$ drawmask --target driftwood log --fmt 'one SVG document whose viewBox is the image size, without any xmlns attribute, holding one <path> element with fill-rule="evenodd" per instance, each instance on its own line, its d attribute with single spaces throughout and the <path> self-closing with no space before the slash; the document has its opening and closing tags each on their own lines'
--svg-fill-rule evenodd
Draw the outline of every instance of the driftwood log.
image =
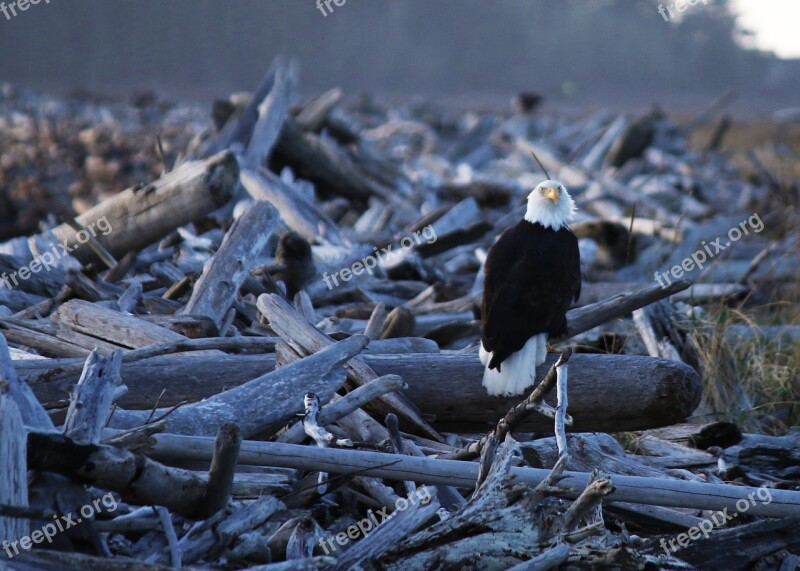
<svg viewBox="0 0 800 571">
<path fill-rule="evenodd" d="M 189 162 L 152 183 L 141 188 L 135 187 L 121 193 L 78 216 L 77 220 L 82 226 L 92 229 L 101 219 L 107 221 L 99 228 L 105 232 L 105 223 L 110 229 L 107 233 L 97 232 L 96 238 L 112 255 L 120 257 L 129 252 L 137 251 L 165 236 L 181 225 L 197 220 L 229 201 L 238 177 L 238 168 L 235 158 L 231 153 L 223 152 L 203 161 Z M 75 248 L 72 253 L 79 261 L 86 262 L 95 259 L 96 254 L 88 247 L 79 247 L 76 230 L 70 224 L 63 224 L 53 230 L 54 235 L 70 248 Z"/>
<path fill-rule="evenodd" d="M 277 221 L 277 211 L 269 202 L 258 201 L 253 204 L 243 216 L 236 220 L 226 235 L 219 249 L 205 267 L 202 275 L 196 283 L 189 301 L 183 309 L 183 314 L 197 314 L 209 317 L 219 326 L 237 295 L 240 288 L 249 275 L 255 258 L 261 254 Z"/>
<path fill-rule="evenodd" d="M 699 401 L 701 383 L 697 373 L 686 365 L 665 360 L 636 356 L 577 354 L 572 357 L 570 363 L 570 413 L 574 419 L 573 431 L 644 430 L 681 422 L 693 411 Z M 398 374 L 408 385 L 407 397 L 438 426 L 483 432 L 498 421 L 519 399 L 489 398 L 481 385 L 483 369 L 477 355 L 453 353 L 434 354 L 362 355 L 361 359 L 379 375 Z M 120 406 L 150 410 L 157 401 L 162 407 L 207 398 L 225 389 L 242 384 L 273 369 L 275 364 L 273 355 L 231 355 L 209 356 L 188 354 L 153 358 L 122 365 L 122 376 L 129 390 L 120 400 Z M 82 359 L 14 361 L 20 377 L 29 383 L 41 402 L 62 401 L 77 380 Z M 547 430 L 551 424 L 546 418 L 530 417 L 519 428 L 527 430 Z M 558 356 L 553 354 L 536 371 L 542 379 Z M 460 394 L 458 402 L 453 401 L 452 394 Z M 552 396 L 546 400 L 552 406 L 555 402 Z"/>
<path fill-rule="evenodd" d="M 434 459 L 356 450 L 312 447 L 270 442 L 244 441 L 241 446 L 239 461 L 244 464 L 276 466 L 337 473 L 348 473 L 357 470 L 363 474 L 400 481 L 409 480 L 430 484 L 445 484 L 460 488 L 472 488 L 478 479 L 479 465 L 473 462 Z M 734 512 L 736 500 L 748 499 L 748 494 L 755 494 L 757 488 L 727 484 L 712 484 L 668 478 L 614 475 L 616 490 L 609 496 L 609 500 L 661 506 L 717 510 L 727 508 Z M 210 459 L 214 449 L 214 438 L 158 434 L 151 437 L 148 451 L 154 458 L 171 459 Z M 800 491 L 771 490 L 772 501 L 768 503 L 757 502 L 748 509 L 748 514 L 776 517 L 796 517 L 800 508 Z M 575 499 L 586 487 L 590 476 L 587 472 L 566 472 L 559 484 L 558 495 Z M 511 472 L 516 482 L 536 486 L 548 477 L 550 470 L 521 467 L 512 467 Z"/>
<path fill-rule="evenodd" d="M 166 430 L 177 433 L 214 435 L 226 423 L 233 423 L 238 425 L 244 437 L 250 437 L 262 432 L 271 434 L 302 410 L 303 395 L 310 390 L 319 395 L 323 402 L 328 402 L 344 382 L 346 372 L 342 366 L 363 349 L 369 340 L 363 336 L 355 336 L 331 345 L 323 350 L 295 363 L 260 376 L 227 391 L 219 391 L 209 398 L 174 410 L 165 420 Z M 109 426 L 117 428 L 135 428 L 147 422 L 151 415 L 149 411 L 118 411 L 111 419 Z"/>
</svg>

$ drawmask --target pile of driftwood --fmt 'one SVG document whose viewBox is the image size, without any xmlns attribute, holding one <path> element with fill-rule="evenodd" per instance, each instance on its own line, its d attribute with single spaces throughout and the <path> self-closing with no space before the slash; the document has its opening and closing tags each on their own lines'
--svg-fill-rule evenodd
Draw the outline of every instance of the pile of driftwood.
<svg viewBox="0 0 800 571">
<path fill-rule="evenodd" d="M 710 300 L 731 300 L 793 279 L 798 261 L 791 234 L 771 244 L 755 232 L 702 271 L 662 284 L 652 279 L 746 218 L 768 188 L 738 180 L 716 154 L 690 154 L 680 131 L 659 110 L 636 120 L 599 114 L 578 118 L 540 116 L 519 97 L 516 112 L 470 113 L 423 103 L 388 109 L 365 97 L 348 103 L 336 89 L 294 107 L 295 68 L 277 63 L 249 99 L 238 97 L 214 105 L 215 128 L 186 146 L 185 159 L 151 183 L 130 188 L 36 235 L 6 241 L 0 253 L 0 569 L 158 569 L 167 567 L 289 569 L 545 569 L 563 566 L 684 569 L 796 568 L 799 539 L 794 531 L 800 516 L 800 432 L 778 437 L 743 434 L 733 423 L 685 423 L 704 401 L 697 337 L 704 330 L 700 306 Z M 585 283 L 580 303 L 569 312 L 569 334 L 537 372 L 541 382 L 525 397 L 505 399 L 486 396 L 477 351 L 482 260 L 497 234 L 523 216 L 525 195 L 541 178 L 531 151 L 569 188 L 583 212 L 573 227 L 581 238 Z M 727 382 L 732 406 L 753 406 Z M 773 337 L 796 343 L 797 331 L 782 327 Z M 609 433 L 626 433 L 624 449 Z M 723 514 L 736 520 L 717 529 Z"/>
</svg>

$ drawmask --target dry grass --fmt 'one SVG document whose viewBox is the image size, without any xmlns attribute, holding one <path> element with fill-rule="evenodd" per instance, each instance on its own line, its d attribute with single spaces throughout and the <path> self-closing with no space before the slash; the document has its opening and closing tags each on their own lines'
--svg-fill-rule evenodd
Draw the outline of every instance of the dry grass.
<svg viewBox="0 0 800 571">
<path fill-rule="evenodd" d="M 749 150 L 756 150 L 764 165 L 777 180 L 787 184 L 800 179 L 800 161 L 788 154 L 778 155 L 773 151 L 791 150 L 800 155 L 800 124 L 781 124 L 766 120 L 733 121 L 724 139 L 721 151 L 731 155 L 731 162 L 738 168 L 744 177 L 754 177 L 758 174 L 744 154 Z M 692 133 L 690 140 L 691 146 L 697 150 L 705 149 L 715 127 L 713 123 L 701 127 Z"/>
<path fill-rule="evenodd" d="M 696 344 L 704 365 L 703 413 L 713 418 L 738 422 L 743 429 L 756 432 L 783 433 L 788 427 L 800 424 L 800 344 L 780 347 L 765 341 L 763 337 L 756 335 L 745 341 L 726 338 L 725 331 L 732 324 L 744 324 L 756 329 L 761 325 L 800 325 L 800 274 L 795 283 L 760 291 L 761 297 L 768 296 L 772 303 L 755 306 L 744 303 L 741 310 L 724 307 L 709 307 L 705 333 L 695 333 Z M 771 212 L 767 237 L 779 241 L 800 227 L 800 124 L 781 124 L 766 120 L 734 121 L 725 137 L 721 150 L 739 171 L 742 178 L 764 183 L 764 178 L 747 154 L 751 150 L 777 184 L 757 208 L 759 212 Z M 697 152 L 705 149 L 715 127 L 713 123 L 699 129 L 691 136 L 691 144 Z"/>
<path fill-rule="evenodd" d="M 789 427 L 800 425 L 800 345 L 779 345 L 758 334 L 760 326 L 753 321 L 752 316 L 735 309 L 719 307 L 711 309 L 706 323 L 693 334 L 703 367 L 704 394 L 699 413 L 710 420 L 725 420 L 737 423 L 744 431 L 783 435 Z M 725 333 L 734 324 L 748 326 L 754 334 L 746 338 L 732 338 Z"/>
</svg>

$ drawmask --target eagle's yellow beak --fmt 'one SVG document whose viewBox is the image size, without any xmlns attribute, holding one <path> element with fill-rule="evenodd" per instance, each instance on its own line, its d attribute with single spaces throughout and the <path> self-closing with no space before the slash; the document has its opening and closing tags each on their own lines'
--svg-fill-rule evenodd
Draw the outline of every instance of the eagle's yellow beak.
<svg viewBox="0 0 800 571">
<path fill-rule="evenodd" d="M 557 205 L 559 198 L 559 190 L 555 187 L 548 187 L 544 194 L 545 197 L 551 200 Z"/>
</svg>

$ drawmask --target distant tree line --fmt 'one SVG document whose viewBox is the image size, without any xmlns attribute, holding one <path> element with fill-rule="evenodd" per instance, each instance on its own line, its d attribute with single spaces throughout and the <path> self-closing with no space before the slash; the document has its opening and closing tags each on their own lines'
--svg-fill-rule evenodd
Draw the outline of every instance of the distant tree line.
<svg viewBox="0 0 800 571">
<path fill-rule="evenodd" d="M 582 93 L 598 88 L 642 90 L 678 89 L 711 90 L 772 86 L 776 91 L 798 81 L 771 56 L 741 48 L 734 38 L 743 34 L 727 0 L 712 0 L 689 7 L 679 19 L 668 23 L 658 14 L 658 0 L 350 0 L 324 18 L 311 0 L 172 0 L 168 2 L 136 0 L 72 0 L 20 15 L 12 21 L 0 21 L 0 80 L 39 83 L 49 81 L 69 88 L 126 89 L 153 87 L 216 90 L 247 89 L 257 82 L 268 61 L 278 52 L 297 57 L 302 65 L 303 88 L 315 91 L 332 85 L 389 92 L 430 94 L 507 93 L 522 89 L 558 90 L 567 84 Z"/>
</svg>

